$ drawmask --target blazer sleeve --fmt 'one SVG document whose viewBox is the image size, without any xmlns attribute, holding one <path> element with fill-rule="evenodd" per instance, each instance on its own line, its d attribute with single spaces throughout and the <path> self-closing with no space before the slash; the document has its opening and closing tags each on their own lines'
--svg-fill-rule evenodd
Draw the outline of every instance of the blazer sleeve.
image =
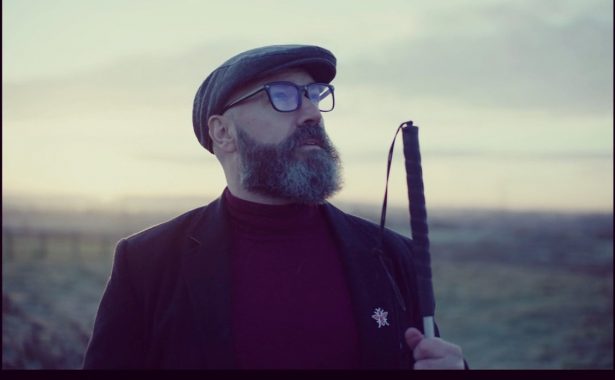
<svg viewBox="0 0 615 380">
<path fill-rule="evenodd" d="M 119 242 L 115 253 L 112 271 L 99 306 L 92 335 L 85 353 L 83 369 L 113 369 L 142 368 L 144 360 L 144 332 L 142 304 L 136 295 L 132 275 L 128 263 L 128 241 L 124 239 Z"/>
</svg>

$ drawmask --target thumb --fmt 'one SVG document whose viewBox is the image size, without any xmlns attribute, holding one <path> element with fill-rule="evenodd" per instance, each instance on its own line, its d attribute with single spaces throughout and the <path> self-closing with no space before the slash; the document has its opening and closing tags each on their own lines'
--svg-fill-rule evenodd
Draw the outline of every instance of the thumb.
<svg viewBox="0 0 615 380">
<path fill-rule="evenodd" d="M 405 337 L 406 342 L 412 351 L 413 350 L 416 349 L 415 348 L 420 342 L 424 337 L 422 333 L 417 328 L 411 327 L 406 330 L 404 335 Z"/>
</svg>

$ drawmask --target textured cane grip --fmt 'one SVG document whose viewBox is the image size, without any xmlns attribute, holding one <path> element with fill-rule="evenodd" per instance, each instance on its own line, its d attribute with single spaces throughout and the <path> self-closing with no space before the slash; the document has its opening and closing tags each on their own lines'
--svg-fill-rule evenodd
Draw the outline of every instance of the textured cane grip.
<svg viewBox="0 0 615 380">
<path fill-rule="evenodd" d="M 412 233 L 414 257 L 417 273 L 417 284 L 420 297 L 421 316 L 433 316 L 435 311 L 435 300 L 432 283 L 431 264 L 430 259 L 427 216 L 421 162 L 418 134 L 418 128 L 409 121 L 402 129 L 405 163 L 408 191 L 410 218 L 410 224 Z"/>
</svg>

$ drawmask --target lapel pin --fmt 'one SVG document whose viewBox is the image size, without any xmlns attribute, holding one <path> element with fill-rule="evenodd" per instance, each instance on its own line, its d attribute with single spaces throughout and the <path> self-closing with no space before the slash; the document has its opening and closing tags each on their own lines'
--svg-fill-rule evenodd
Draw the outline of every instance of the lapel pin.
<svg viewBox="0 0 615 380">
<path fill-rule="evenodd" d="M 389 326 L 388 319 L 387 321 L 388 312 L 387 312 L 380 308 L 375 308 L 374 313 L 371 317 L 378 323 L 378 328 L 380 328 L 384 326 Z"/>
</svg>

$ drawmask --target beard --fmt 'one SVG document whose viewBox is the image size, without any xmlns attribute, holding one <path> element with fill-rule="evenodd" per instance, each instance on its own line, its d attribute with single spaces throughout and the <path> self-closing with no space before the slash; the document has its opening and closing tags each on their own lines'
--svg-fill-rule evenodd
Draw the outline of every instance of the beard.
<svg viewBox="0 0 615 380">
<path fill-rule="evenodd" d="M 289 200 L 295 203 L 310 204 L 317 204 L 322 203 L 329 197 L 341 189 L 341 164 L 338 152 L 331 142 L 323 127 L 317 124 L 305 124 L 298 127 L 293 134 L 278 144 L 261 144 L 254 140 L 240 128 L 237 129 L 238 139 L 238 147 L 241 161 L 240 182 L 243 188 L 250 191 L 261 195 Z M 320 148 L 299 151 L 300 147 L 308 140 L 317 144 Z"/>
</svg>

